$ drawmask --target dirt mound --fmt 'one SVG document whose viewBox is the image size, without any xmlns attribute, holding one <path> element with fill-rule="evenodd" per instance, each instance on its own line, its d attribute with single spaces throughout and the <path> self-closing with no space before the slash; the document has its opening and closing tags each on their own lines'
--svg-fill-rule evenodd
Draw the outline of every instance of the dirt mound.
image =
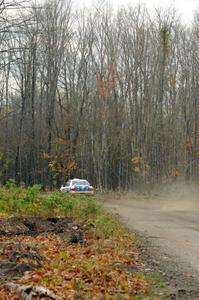
<svg viewBox="0 0 199 300">
<path fill-rule="evenodd" d="M 81 233 L 83 229 L 84 225 L 75 223 L 73 219 L 68 217 L 67 218 L 51 217 L 53 218 L 30 217 L 11 217 L 7 219 L 0 219 L 0 236 L 6 236 L 27 235 L 34 236 L 47 233 L 54 233 L 58 234 L 61 233 L 70 234 L 74 232 L 77 233 L 77 232 Z"/>
</svg>

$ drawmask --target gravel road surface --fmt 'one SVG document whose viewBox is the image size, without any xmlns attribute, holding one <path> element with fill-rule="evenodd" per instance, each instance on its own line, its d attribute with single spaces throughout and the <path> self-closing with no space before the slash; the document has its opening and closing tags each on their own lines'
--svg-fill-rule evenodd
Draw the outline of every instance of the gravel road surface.
<svg viewBox="0 0 199 300">
<path fill-rule="evenodd" d="M 172 299 L 199 299 L 199 207 L 196 205 L 174 205 L 165 201 L 144 199 L 138 201 L 132 199 L 128 199 L 122 199 L 103 201 L 106 208 L 119 215 L 124 223 L 130 229 L 139 233 L 139 235 L 147 241 L 142 247 L 146 248 L 148 264 L 150 261 L 163 273 L 171 288 L 176 289 Z"/>
</svg>

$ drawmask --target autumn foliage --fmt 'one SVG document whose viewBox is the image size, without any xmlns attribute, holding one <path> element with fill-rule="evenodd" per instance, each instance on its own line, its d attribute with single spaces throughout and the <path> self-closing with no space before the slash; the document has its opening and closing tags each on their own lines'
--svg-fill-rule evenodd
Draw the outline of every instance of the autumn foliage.
<svg viewBox="0 0 199 300">
<path fill-rule="evenodd" d="M 107 69 L 104 73 L 102 72 L 98 72 L 97 75 L 97 80 L 96 84 L 98 93 L 99 95 L 105 98 L 109 98 L 112 97 L 114 88 L 116 87 L 117 73 L 116 66 L 115 64 L 111 64 L 109 65 L 108 65 Z"/>
</svg>

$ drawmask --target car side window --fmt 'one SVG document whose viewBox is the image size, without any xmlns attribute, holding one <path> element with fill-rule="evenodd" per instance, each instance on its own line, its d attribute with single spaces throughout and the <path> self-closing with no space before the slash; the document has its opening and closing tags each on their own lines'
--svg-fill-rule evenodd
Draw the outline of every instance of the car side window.
<svg viewBox="0 0 199 300">
<path fill-rule="evenodd" d="M 70 186 L 70 182 L 69 180 L 66 184 L 66 186 Z"/>
</svg>

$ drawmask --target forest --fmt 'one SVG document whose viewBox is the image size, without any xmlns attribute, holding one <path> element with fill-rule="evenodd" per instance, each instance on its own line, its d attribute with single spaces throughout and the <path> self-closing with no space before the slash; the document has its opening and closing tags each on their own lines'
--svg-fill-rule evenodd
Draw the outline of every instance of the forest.
<svg viewBox="0 0 199 300">
<path fill-rule="evenodd" d="M 195 182 L 199 181 L 199 11 L 195 12 L 193 23 L 185 26 L 175 10 L 156 10 L 153 17 L 144 5 L 131 6 L 117 10 L 107 4 L 94 5 L 89 9 L 76 9 L 72 1 L 52 0 L 41 4 L 22 0 L 1 0 L 0 6 L 0 181 L 2 185 L 11 178 L 18 184 L 32 185 L 38 183 L 45 187 L 58 187 L 70 177 L 86 178 L 99 189 L 133 189 L 146 186 L 152 186 L 180 178 Z"/>
</svg>

